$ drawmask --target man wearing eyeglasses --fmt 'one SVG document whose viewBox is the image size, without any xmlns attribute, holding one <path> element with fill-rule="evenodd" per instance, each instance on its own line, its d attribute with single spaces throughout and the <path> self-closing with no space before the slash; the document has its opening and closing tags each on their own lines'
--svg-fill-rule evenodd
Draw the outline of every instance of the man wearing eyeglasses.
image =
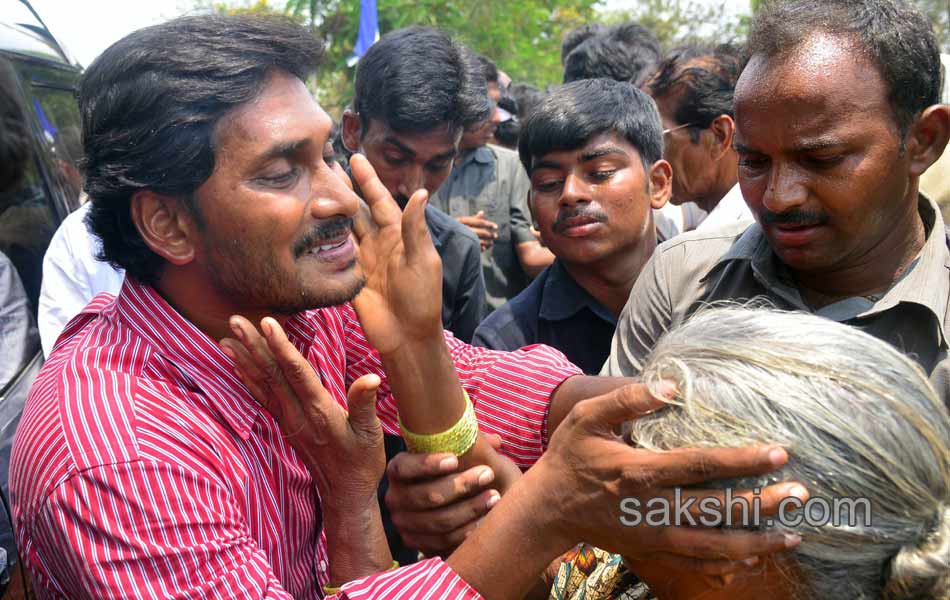
<svg viewBox="0 0 950 600">
<path fill-rule="evenodd" d="M 707 231 L 732 223 L 753 221 L 753 217 L 743 198 L 738 185 L 737 156 L 732 146 L 735 127 L 732 105 L 734 88 L 745 61 L 740 52 L 730 46 L 721 46 L 714 49 L 690 46 L 677 49 L 660 64 L 657 71 L 644 87 L 657 103 L 664 129 L 664 158 L 673 166 L 673 192 L 671 203 L 678 205 L 693 202 L 708 213 L 695 229 Z"/>
</svg>

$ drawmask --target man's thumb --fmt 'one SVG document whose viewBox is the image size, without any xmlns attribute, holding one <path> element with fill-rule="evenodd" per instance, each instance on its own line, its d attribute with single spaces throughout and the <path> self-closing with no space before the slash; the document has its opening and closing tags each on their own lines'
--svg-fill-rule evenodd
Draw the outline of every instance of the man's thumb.
<svg viewBox="0 0 950 600">
<path fill-rule="evenodd" d="M 376 413 L 376 392 L 381 383 L 381 379 L 376 374 L 369 374 L 361 377 L 352 384 L 347 393 L 347 400 L 349 412 L 349 421 L 352 428 L 356 431 L 366 433 L 375 433 L 381 426 Z"/>
</svg>

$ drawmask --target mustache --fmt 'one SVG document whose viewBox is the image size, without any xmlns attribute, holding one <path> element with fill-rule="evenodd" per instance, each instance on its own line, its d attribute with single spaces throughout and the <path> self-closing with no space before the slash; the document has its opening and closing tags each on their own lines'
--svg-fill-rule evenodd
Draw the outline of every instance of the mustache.
<svg viewBox="0 0 950 600">
<path fill-rule="evenodd" d="M 765 223 L 776 225 L 807 226 L 816 226 L 826 224 L 829 220 L 829 216 L 817 212 L 799 209 L 791 209 L 781 213 L 763 212 L 760 215 L 761 220 Z"/>
<path fill-rule="evenodd" d="M 317 225 L 299 240 L 294 245 L 293 249 L 295 257 L 299 257 L 306 253 L 312 247 L 322 241 L 338 237 L 353 230 L 353 219 L 349 217 L 335 217 Z"/>
<path fill-rule="evenodd" d="M 577 209 L 560 211 L 552 227 L 553 230 L 560 233 L 565 227 L 564 222 L 573 218 L 587 218 L 593 221 L 600 222 L 607 222 L 608 218 L 605 212 L 596 209 L 578 208 Z"/>
</svg>

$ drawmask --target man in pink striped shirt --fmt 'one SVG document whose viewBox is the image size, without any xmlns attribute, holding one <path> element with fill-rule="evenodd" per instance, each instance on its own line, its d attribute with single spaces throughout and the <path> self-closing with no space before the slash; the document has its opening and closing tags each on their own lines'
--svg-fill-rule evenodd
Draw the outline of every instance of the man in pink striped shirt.
<svg viewBox="0 0 950 600">
<path fill-rule="evenodd" d="M 523 595 L 547 563 L 582 539 L 625 555 L 656 556 L 713 572 L 733 571 L 740 560 L 793 546 L 798 541 L 780 536 L 668 527 L 622 529 L 618 521 L 622 497 L 672 494 L 672 486 L 769 471 L 788 459 L 779 447 L 697 451 L 654 455 L 626 447 L 612 434 L 613 426 L 661 405 L 640 386 L 621 379 L 586 378 L 558 352 L 540 345 L 509 354 L 473 348 L 440 331 L 439 263 L 423 222 L 424 195 L 416 194 L 403 215 L 362 156 L 353 157 L 353 173 L 369 204 L 365 212 L 327 153 L 331 122 L 303 85 L 323 51 L 306 29 L 281 20 L 204 16 L 183 18 L 134 33 L 110 47 L 86 72 L 80 90 L 87 191 L 93 202 L 88 223 L 102 241 L 102 258 L 127 271 L 119 296 L 100 295 L 66 327 L 36 382 L 17 433 L 11 467 L 11 491 L 20 551 L 41 598 L 321 598 L 326 585 L 343 586 L 340 598 L 508 598 Z M 375 492 L 383 469 L 382 428 L 398 432 L 393 383 L 420 396 L 442 384 L 453 368 L 474 403 L 482 431 L 502 437 L 502 452 L 528 472 L 453 555 L 392 571 Z M 257 373 L 281 401 L 250 393 L 241 353 L 259 351 L 260 337 L 251 322 L 286 332 L 284 348 L 298 363 Z M 774 508 L 790 486 L 767 488 L 762 505 Z M 316 393 L 292 393 L 305 379 Z M 542 459 L 549 432 L 557 431 Z"/>
</svg>

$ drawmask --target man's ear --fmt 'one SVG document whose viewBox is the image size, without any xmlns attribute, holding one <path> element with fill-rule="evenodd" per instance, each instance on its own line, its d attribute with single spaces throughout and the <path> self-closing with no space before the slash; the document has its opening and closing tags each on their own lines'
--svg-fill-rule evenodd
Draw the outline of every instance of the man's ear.
<svg viewBox="0 0 950 600">
<path fill-rule="evenodd" d="M 719 160 L 732 149 L 735 127 L 734 120 L 728 115 L 723 114 L 713 120 L 708 129 L 711 135 L 710 139 L 711 147 L 711 155 L 714 160 Z"/>
<path fill-rule="evenodd" d="M 359 151 L 361 138 L 363 133 L 361 121 L 358 115 L 351 109 L 346 109 L 343 114 L 342 119 L 342 128 L 341 135 L 344 147 L 349 151 L 354 153 Z"/>
<path fill-rule="evenodd" d="M 193 216 L 182 200 L 148 190 L 140 190 L 133 195 L 130 208 L 131 217 L 140 235 L 150 249 L 170 263 L 176 265 L 185 265 L 194 260 L 198 229 Z"/>
<path fill-rule="evenodd" d="M 933 105 L 922 112 L 920 116 L 909 128 L 906 141 L 906 151 L 910 160 L 911 175 L 920 176 L 943 154 L 950 138 L 950 105 Z"/>
<path fill-rule="evenodd" d="M 648 172 L 650 186 L 649 191 L 651 202 L 652 209 L 660 209 L 664 207 L 671 197 L 672 193 L 672 166 L 666 161 L 661 159 L 652 164 Z"/>
</svg>

